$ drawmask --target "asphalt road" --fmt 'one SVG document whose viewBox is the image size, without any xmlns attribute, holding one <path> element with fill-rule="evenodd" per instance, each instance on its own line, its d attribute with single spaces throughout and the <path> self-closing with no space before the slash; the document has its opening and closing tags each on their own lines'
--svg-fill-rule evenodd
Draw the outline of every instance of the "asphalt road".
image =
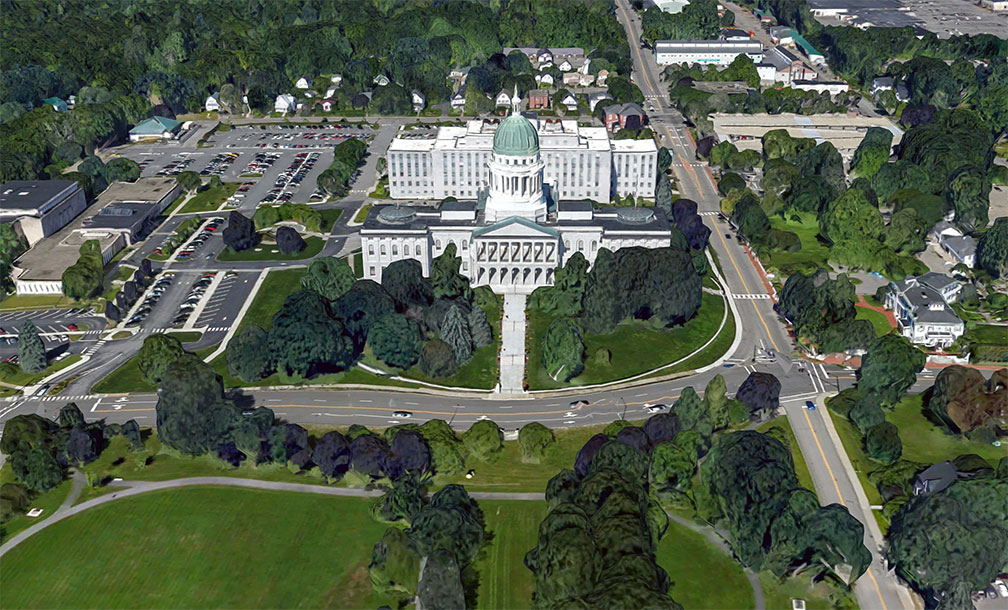
<svg viewBox="0 0 1008 610">
<path fill-rule="evenodd" d="M 733 295 L 751 295 L 737 302 L 740 318 L 737 322 L 745 331 L 745 340 L 739 348 L 744 354 L 758 346 L 771 347 L 779 353 L 790 353 L 792 344 L 786 327 L 773 310 L 773 300 L 750 296 L 768 291 L 745 250 L 731 234 L 731 228 L 717 217 L 720 199 L 708 168 L 697 160 L 684 118 L 668 103 L 667 85 L 658 78 L 660 72 L 652 54 L 640 48 L 640 19 L 625 0 L 618 0 L 617 16 L 627 32 L 634 62 L 634 81 L 659 110 L 651 116 L 651 126 L 674 155 L 673 166 L 681 195 L 697 202 L 699 210 L 712 230 L 711 245 L 721 263 L 723 273 Z M 837 502 L 846 506 L 854 516 L 866 524 L 865 543 L 873 557 L 869 571 L 855 582 L 854 590 L 861 607 L 888 610 L 911 607 L 911 601 L 906 591 L 885 569 L 880 551 L 883 541 L 874 525 L 869 507 L 859 500 L 855 487 L 860 485 L 854 473 L 845 467 L 844 451 L 831 431 L 822 408 L 810 412 L 800 402 L 783 404 L 811 474 L 821 502 L 825 504 Z M 810 375 L 809 381 L 817 394 L 827 392 L 825 381 Z"/>
</svg>

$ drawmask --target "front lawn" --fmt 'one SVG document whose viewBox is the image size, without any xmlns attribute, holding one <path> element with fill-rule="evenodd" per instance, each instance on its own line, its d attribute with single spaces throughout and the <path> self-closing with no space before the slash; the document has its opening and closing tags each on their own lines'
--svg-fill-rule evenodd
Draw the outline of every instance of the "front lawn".
<svg viewBox="0 0 1008 610">
<path fill-rule="evenodd" d="M 321 213 L 323 220 L 322 227 L 323 231 L 331 231 L 334 225 L 342 215 L 343 210 L 338 208 L 333 209 L 327 209 L 317 210 Z"/>
<path fill-rule="evenodd" d="M 234 194 L 237 189 L 242 185 L 238 182 L 223 183 L 220 187 L 207 187 L 195 194 L 184 206 L 179 213 L 193 213 L 217 211 L 226 200 Z"/>
<path fill-rule="evenodd" d="M 371 204 L 366 204 L 359 209 L 354 218 L 354 222 L 359 224 L 364 222 L 371 208 Z"/>
<path fill-rule="evenodd" d="M 671 521 L 667 532 L 660 542 L 656 554 L 657 563 L 666 570 L 672 584 L 668 593 L 687 610 L 700 610 L 713 608 L 738 610 L 754 608 L 755 604 L 752 588 L 740 564 L 698 533 L 678 523 Z"/>
<path fill-rule="evenodd" d="M 818 238 L 819 227 L 814 215 L 810 214 L 802 214 L 799 220 L 787 220 L 777 215 L 771 215 L 770 224 L 772 228 L 797 234 L 801 242 L 801 249 L 796 252 L 775 251 L 759 253 L 760 259 L 768 271 L 776 271 L 778 276 L 782 281 L 798 270 L 805 271 L 819 267 L 830 269 L 827 261 L 829 254 L 829 247 Z"/>
<path fill-rule="evenodd" d="M 264 280 L 240 323 L 238 328 L 250 324 L 256 324 L 267 331 L 272 325 L 273 316 L 280 310 L 286 297 L 301 288 L 301 278 L 306 270 L 299 268 L 270 271 Z"/>
<path fill-rule="evenodd" d="M 91 304 L 88 302 L 82 302 L 60 295 L 12 294 L 0 301 L 0 311 L 6 311 L 36 309 L 56 309 L 85 307 Z"/>
<path fill-rule="evenodd" d="M 892 328 L 886 315 L 875 310 L 860 306 L 856 306 L 856 319 L 861 320 L 861 319 L 868 320 L 873 326 L 877 336 L 881 336 L 890 332 Z"/>
<path fill-rule="evenodd" d="M 608 335 L 585 335 L 585 368 L 582 373 L 568 382 L 554 381 L 542 366 L 542 339 L 554 317 L 533 308 L 527 309 L 528 327 L 526 342 L 527 364 L 526 377 L 530 390 L 549 389 L 609 382 L 630 377 L 678 360 L 705 344 L 719 330 L 725 307 L 722 297 L 704 292 L 702 298 L 702 304 L 696 315 L 683 326 L 666 329 L 655 329 L 648 321 L 632 320 L 622 322 Z M 604 347 L 611 352 L 610 365 L 596 362 L 596 353 Z"/>
<path fill-rule="evenodd" d="M 976 454 L 994 465 L 1007 454 L 1005 448 L 969 440 L 964 436 L 951 434 L 944 428 L 934 424 L 923 413 L 923 394 L 905 396 L 892 410 L 886 412 L 886 419 L 898 427 L 903 447 L 903 459 L 928 464 L 952 459 L 960 455 Z"/>
<path fill-rule="evenodd" d="M 314 257 L 320 253 L 325 244 L 325 240 L 316 236 L 311 236 L 305 239 L 305 247 L 301 251 L 290 254 L 282 254 L 275 243 L 263 243 L 253 248 L 238 252 L 233 251 L 229 248 L 225 248 L 217 257 L 217 261 L 226 262 L 257 261 L 276 260 L 280 261 L 287 260 L 300 260 Z"/>
<path fill-rule="evenodd" d="M 311 494 L 228 488 L 195 487 L 150 493 L 100 506 L 55 524 L 15 548 L 4 557 L 0 580 L 5 607 L 87 608 L 255 608 L 308 607 L 371 608 L 392 602 L 374 593 L 366 572 L 373 547 L 388 526 L 370 518 L 368 499 L 327 497 Z M 66 550 L 71 548 L 86 549 L 86 556 Z"/>
</svg>

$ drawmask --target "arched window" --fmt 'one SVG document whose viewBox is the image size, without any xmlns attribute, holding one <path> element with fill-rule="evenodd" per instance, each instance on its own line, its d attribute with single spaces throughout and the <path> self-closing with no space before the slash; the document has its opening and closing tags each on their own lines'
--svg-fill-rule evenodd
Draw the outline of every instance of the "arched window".
<svg viewBox="0 0 1008 610">
<path fill-rule="evenodd" d="M 395 244 L 393 244 L 391 248 L 393 257 L 398 255 L 398 246 Z"/>
<path fill-rule="evenodd" d="M 564 246 L 566 249 L 570 249 L 570 242 L 569 240 L 565 240 L 564 242 Z"/>
<path fill-rule="evenodd" d="M 380 246 L 380 255 L 385 255 L 386 253 L 386 248 L 384 244 Z"/>
<path fill-rule="evenodd" d="M 584 244 L 583 240 L 578 240 L 577 245 L 577 249 L 578 251 L 582 251 L 584 248 Z"/>
<path fill-rule="evenodd" d="M 439 250 L 441 249 L 441 242 L 440 240 L 436 240 L 435 243 L 435 248 Z"/>
<path fill-rule="evenodd" d="M 374 248 L 373 244 L 369 244 L 368 250 L 368 254 L 373 256 L 374 254 Z"/>
<path fill-rule="evenodd" d="M 403 247 L 403 253 L 406 257 L 410 255 L 410 246 L 406 243 Z"/>
<path fill-rule="evenodd" d="M 597 247 L 597 242 L 594 240 L 592 240 L 591 243 L 591 250 L 593 253 L 596 249 Z"/>
</svg>

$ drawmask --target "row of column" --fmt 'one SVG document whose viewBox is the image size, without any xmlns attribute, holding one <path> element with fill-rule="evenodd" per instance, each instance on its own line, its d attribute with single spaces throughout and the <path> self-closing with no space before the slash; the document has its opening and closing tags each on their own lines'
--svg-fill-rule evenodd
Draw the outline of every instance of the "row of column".
<svg viewBox="0 0 1008 610">
<path fill-rule="evenodd" d="M 478 241 L 476 260 L 480 262 L 523 262 L 546 263 L 556 263 L 556 244 L 547 242 L 518 242 L 496 241 Z"/>
<path fill-rule="evenodd" d="M 514 196 L 527 197 L 542 189 L 542 179 L 539 172 L 532 176 L 501 176 L 491 173 L 491 179 L 494 185 L 495 190 Z"/>
</svg>

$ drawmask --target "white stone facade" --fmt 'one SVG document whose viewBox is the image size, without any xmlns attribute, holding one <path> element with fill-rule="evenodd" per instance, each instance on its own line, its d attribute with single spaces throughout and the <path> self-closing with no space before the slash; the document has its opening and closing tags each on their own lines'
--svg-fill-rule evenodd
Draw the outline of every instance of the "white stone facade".
<svg viewBox="0 0 1008 610">
<path fill-rule="evenodd" d="M 580 127 L 575 120 L 533 121 L 539 136 L 541 161 L 543 165 L 542 182 L 552 201 L 588 199 L 607 203 L 613 195 L 625 196 L 631 194 L 652 199 L 656 180 L 657 147 L 653 140 L 611 140 L 605 127 Z M 403 132 L 392 141 L 387 154 L 390 196 L 395 199 L 442 199 L 450 196 L 462 200 L 476 200 L 490 185 L 490 165 L 494 133 L 498 125 L 496 121 L 476 119 L 464 127 L 443 127 L 435 134 Z"/>
</svg>

